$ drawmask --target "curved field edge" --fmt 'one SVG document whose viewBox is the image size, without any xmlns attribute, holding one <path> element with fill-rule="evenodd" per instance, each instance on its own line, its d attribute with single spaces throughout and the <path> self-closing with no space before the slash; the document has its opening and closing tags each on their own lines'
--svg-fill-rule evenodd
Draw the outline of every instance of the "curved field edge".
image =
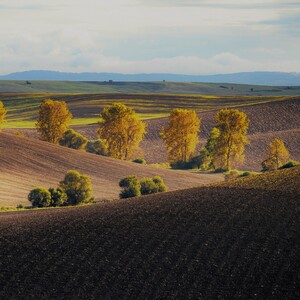
<svg viewBox="0 0 300 300">
<path fill-rule="evenodd" d="M 0 297 L 5 298 L 15 298 L 19 295 L 25 295 L 29 298 L 60 298 L 64 297 L 86 299 L 94 298 L 135 299 L 191 299 L 200 298 L 207 299 L 226 298 L 295 299 L 299 298 L 300 266 L 299 214 L 300 210 L 299 194 L 295 192 L 269 190 L 272 185 L 264 189 L 233 187 L 228 182 L 227 186 L 203 187 L 165 193 L 86 207 L 14 213 L 8 213 L 0 216 L 0 246 L 3 250 L 0 255 Z M 276 172 L 277 176 L 289 177 L 299 173 L 299 168 L 287 171 Z"/>
<path fill-rule="evenodd" d="M 110 199 L 115 199 L 119 197 L 120 190 L 118 183 L 122 178 L 128 175 L 135 174 L 140 178 L 145 177 L 161 176 L 170 190 L 173 190 L 196 186 L 223 180 L 223 175 L 196 174 L 186 171 L 177 171 L 152 167 L 88 153 L 44 142 L 34 139 L 3 133 L 0 134 L 0 172 L 1 176 L 0 195 L 0 206 L 15 206 L 19 204 L 28 205 L 27 196 L 30 190 L 37 186 L 50 187 L 56 187 L 68 170 L 74 169 L 91 176 L 94 193 L 96 200 Z"/>
</svg>

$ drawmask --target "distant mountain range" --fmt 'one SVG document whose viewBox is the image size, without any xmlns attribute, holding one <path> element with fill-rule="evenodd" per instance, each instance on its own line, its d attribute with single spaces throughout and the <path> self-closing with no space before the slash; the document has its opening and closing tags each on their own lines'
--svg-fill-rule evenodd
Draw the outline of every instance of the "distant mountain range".
<svg viewBox="0 0 300 300">
<path fill-rule="evenodd" d="M 300 86 L 300 73 L 268 72 L 248 72 L 228 74 L 206 75 L 192 75 L 170 74 L 162 74 L 158 73 L 146 74 L 132 74 L 110 73 L 94 73 L 90 72 L 78 73 L 71 73 L 43 70 L 35 70 L 31 71 L 18 72 L 0 76 L 0 80 L 43 80 L 66 81 L 106 81 L 143 82 L 163 81 L 180 82 L 195 82 L 218 83 L 230 83 L 243 84 L 260 85 L 283 86 Z"/>
</svg>

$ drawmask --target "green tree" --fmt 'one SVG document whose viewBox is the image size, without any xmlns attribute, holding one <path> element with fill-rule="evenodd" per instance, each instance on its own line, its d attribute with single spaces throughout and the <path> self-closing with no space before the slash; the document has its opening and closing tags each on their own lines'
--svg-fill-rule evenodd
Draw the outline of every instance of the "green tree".
<svg viewBox="0 0 300 300">
<path fill-rule="evenodd" d="M 96 139 L 98 140 L 89 140 L 86 145 L 86 151 L 90 153 L 93 153 L 98 155 L 102 155 L 106 156 L 108 153 L 107 147 L 106 143 L 102 140 L 100 139 Z"/>
<path fill-rule="evenodd" d="M 4 106 L 2 101 L 0 101 L 0 133 L 2 129 L 2 124 L 5 122 L 7 111 Z"/>
<path fill-rule="evenodd" d="M 66 131 L 63 136 L 61 140 L 60 138 L 59 144 L 63 146 L 79 150 L 85 148 L 86 145 L 88 141 L 88 139 L 84 137 L 84 136 L 72 129 L 70 129 Z"/>
<path fill-rule="evenodd" d="M 66 204 L 67 202 L 68 197 L 64 190 L 63 190 L 60 188 L 50 188 L 48 189 L 51 195 L 51 201 L 50 206 L 61 206 Z"/>
<path fill-rule="evenodd" d="M 285 145 L 283 141 L 278 138 L 275 138 L 269 145 L 266 151 L 266 160 L 262 163 L 263 171 L 271 170 L 275 170 L 279 168 L 283 165 L 288 162 L 289 158 L 290 157 L 289 152 Z"/>
<path fill-rule="evenodd" d="M 51 203 L 51 193 L 46 189 L 41 187 L 37 187 L 30 191 L 30 192 L 28 196 L 28 200 L 31 202 L 33 207 L 46 207 L 50 205 Z"/>
<path fill-rule="evenodd" d="M 63 181 L 60 182 L 59 187 L 60 188 L 66 192 L 67 196 L 67 204 L 72 205 L 74 205 L 82 203 L 87 203 L 93 201 L 93 194 L 91 180 L 89 176 L 85 174 L 82 174 L 77 171 L 73 170 L 69 170 L 66 174 Z"/>
<path fill-rule="evenodd" d="M 249 120 L 244 112 L 234 109 L 229 110 L 227 109 L 223 109 L 218 112 L 216 118 L 217 125 L 216 127 L 219 131 L 219 137 L 217 138 L 216 145 L 212 147 L 215 148 L 213 155 L 213 162 L 215 166 L 224 170 L 228 170 L 241 164 L 244 160 L 244 149 L 246 144 L 250 144 L 246 136 L 249 124 Z M 217 135 L 217 130 L 214 134 Z"/>
<path fill-rule="evenodd" d="M 42 140 L 57 144 L 59 140 L 63 137 L 64 132 L 68 129 L 68 125 L 72 119 L 72 115 L 69 111 L 65 102 L 63 101 L 55 101 L 48 99 L 42 102 L 39 109 L 39 117 L 36 123 L 36 127 L 41 136 Z"/>
<path fill-rule="evenodd" d="M 99 138 L 104 140 L 107 145 L 109 155 L 115 158 L 122 159 L 124 160 L 129 158 L 138 147 L 143 138 L 143 137 L 146 132 L 146 124 L 140 120 L 133 109 L 127 107 L 121 103 L 115 103 L 110 106 L 106 108 L 104 108 L 100 115 L 99 128 L 98 130 Z"/>
<path fill-rule="evenodd" d="M 170 113 L 169 117 L 169 121 L 166 127 L 162 128 L 160 134 L 162 138 L 166 145 L 170 162 L 172 163 L 180 161 L 184 162 L 188 161 L 195 150 L 198 142 L 198 136 L 200 129 L 200 120 L 197 115 L 195 111 L 183 109 L 173 109 Z"/>
<path fill-rule="evenodd" d="M 141 195 L 140 189 L 141 189 L 140 181 L 138 179 L 136 175 L 130 175 L 120 180 L 119 185 L 122 189 L 121 193 L 120 194 L 120 198 L 126 198 L 137 197 Z"/>
</svg>

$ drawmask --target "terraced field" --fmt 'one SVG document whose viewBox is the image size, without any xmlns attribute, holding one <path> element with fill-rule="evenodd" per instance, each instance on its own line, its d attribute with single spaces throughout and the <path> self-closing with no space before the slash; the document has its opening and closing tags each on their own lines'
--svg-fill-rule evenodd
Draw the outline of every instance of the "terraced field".
<svg viewBox="0 0 300 300">
<path fill-rule="evenodd" d="M 219 186 L 214 186 L 171 192 L 111 203 L 85 207 L 1 214 L 0 219 L 0 298 L 45 299 L 53 298 L 88 299 L 299 299 L 300 295 L 300 242 L 299 203 L 300 167 L 262 175 L 251 184 L 252 177 Z M 290 190 L 286 183 L 292 182 L 296 188 Z"/>
<path fill-rule="evenodd" d="M 118 198 L 120 190 L 118 183 L 122 178 L 128 175 L 135 174 L 140 177 L 151 177 L 158 175 L 163 178 L 170 190 L 186 188 L 223 180 L 223 175 L 197 174 L 156 168 L 96 155 L 51 144 L 34 139 L 26 138 L 8 134 L 0 133 L 0 206 L 15 206 L 20 203 L 28 206 L 27 196 L 30 190 L 36 186 L 51 187 L 55 187 L 63 179 L 64 175 L 68 170 L 73 169 L 83 172 L 91 176 L 95 196 L 96 200 L 110 199 L 110 200 Z"/>
<path fill-rule="evenodd" d="M 41 93 L 0 93 L 0 97 L 8 111 L 6 127 L 11 128 L 33 128 L 38 115 L 39 104 L 45 99 L 50 98 L 57 100 L 62 100 L 67 102 L 69 108 L 73 115 L 73 125 L 85 125 L 97 123 L 99 119 L 99 115 L 103 108 L 116 101 L 120 101 L 131 107 L 133 107 L 143 120 L 163 117 L 167 116 L 172 108 L 184 108 L 196 110 L 198 112 L 215 109 L 219 109 L 223 107 L 229 107 L 259 103 L 278 101 L 292 98 L 285 96 L 250 96 L 224 96 L 184 94 L 169 95 L 161 94 L 92 94 L 63 94 Z"/>
</svg>

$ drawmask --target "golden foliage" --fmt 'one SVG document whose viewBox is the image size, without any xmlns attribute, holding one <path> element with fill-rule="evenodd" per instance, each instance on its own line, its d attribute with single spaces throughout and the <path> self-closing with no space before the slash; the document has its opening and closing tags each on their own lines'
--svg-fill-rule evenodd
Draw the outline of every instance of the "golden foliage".
<svg viewBox="0 0 300 300">
<path fill-rule="evenodd" d="M 266 151 L 266 160 L 263 162 L 267 170 L 273 170 L 277 169 L 288 161 L 290 156 L 289 152 L 285 146 L 284 142 L 278 138 L 275 138 L 269 145 Z"/>
<path fill-rule="evenodd" d="M 4 106 L 2 101 L 0 101 L 0 133 L 2 129 L 1 125 L 2 127 L 2 125 L 5 121 L 7 111 L 6 110 Z"/>
<path fill-rule="evenodd" d="M 48 99 L 42 102 L 40 106 L 39 113 L 39 117 L 36 123 L 37 129 L 41 136 L 42 140 L 57 144 L 59 140 L 63 137 L 63 135 L 68 128 L 68 125 L 72 119 L 72 115 L 68 109 L 66 103 L 63 101 L 55 101 Z"/>
<path fill-rule="evenodd" d="M 160 134 L 164 141 L 167 147 L 168 154 L 170 162 L 184 161 L 184 162 L 188 161 L 195 150 L 198 142 L 198 136 L 200 129 L 200 124 L 201 122 L 197 115 L 195 111 L 183 109 L 173 109 L 170 113 L 168 125 L 161 130 Z"/>
<path fill-rule="evenodd" d="M 143 137 L 146 132 L 146 124 L 140 120 L 133 109 L 127 107 L 121 103 L 115 103 L 110 106 L 105 108 L 104 108 L 100 115 L 99 127 L 98 132 L 99 138 L 103 139 L 107 145 L 109 155 L 115 158 L 122 159 L 128 159 L 138 147 L 143 138 Z"/>
<path fill-rule="evenodd" d="M 216 116 L 216 120 L 217 124 L 216 128 L 219 129 L 220 134 L 217 140 L 217 143 L 213 157 L 213 160 L 216 167 L 226 170 L 236 167 L 244 161 L 244 149 L 246 144 L 250 144 L 246 136 L 249 124 L 249 120 L 244 112 L 237 110 L 233 109 L 229 110 L 227 109 L 223 109 L 218 112 Z"/>
</svg>

